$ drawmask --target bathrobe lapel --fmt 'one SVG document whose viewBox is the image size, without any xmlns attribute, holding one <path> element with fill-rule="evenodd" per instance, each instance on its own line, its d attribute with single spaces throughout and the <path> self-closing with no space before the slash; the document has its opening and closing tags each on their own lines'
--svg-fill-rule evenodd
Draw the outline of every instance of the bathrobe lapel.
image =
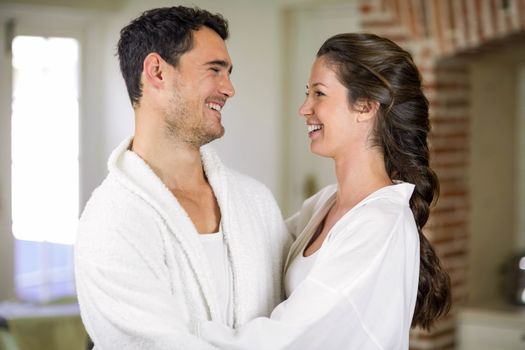
<svg viewBox="0 0 525 350">
<path fill-rule="evenodd" d="M 211 320 L 221 320 L 218 303 L 217 293 L 214 287 L 211 269 L 199 239 L 199 234 L 190 218 L 175 197 L 144 161 L 137 154 L 122 149 L 128 147 L 131 140 L 125 140 L 114 154 L 120 159 L 110 160 L 109 164 L 116 164 L 111 170 L 120 173 L 118 177 L 119 181 L 125 182 L 125 186 L 134 191 L 154 208 L 164 220 L 169 229 L 181 246 L 192 269 L 193 274 L 199 285 L 208 308 Z M 227 189 L 227 182 L 225 178 L 224 171 L 215 158 L 214 165 L 207 164 L 210 160 L 217 157 L 203 155 L 204 166 L 208 177 L 218 200 L 223 214 L 228 212 Z"/>
<path fill-rule="evenodd" d="M 272 227 L 271 223 L 261 221 L 268 220 L 268 212 L 264 215 L 250 207 L 246 207 L 247 196 L 254 195 L 250 200 L 259 200 L 266 205 L 264 198 L 257 198 L 258 194 L 250 192 L 249 188 L 242 188 L 234 182 L 237 178 L 234 172 L 224 167 L 214 150 L 209 146 L 205 146 L 200 149 L 205 170 L 221 209 L 223 231 L 229 254 L 233 277 L 233 289 L 234 309 L 233 326 L 237 327 L 247 322 L 256 315 L 261 315 L 261 303 L 267 304 L 268 300 L 281 300 L 281 293 L 277 295 L 266 294 L 261 287 L 260 279 L 267 277 L 268 271 L 275 262 L 277 255 L 268 256 L 267 251 L 260 248 L 277 242 L 268 242 L 270 238 L 265 230 L 268 225 Z M 273 270 L 273 275 L 279 285 L 283 267 L 278 263 L 279 269 Z M 269 314 L 273 307 L 265 311 Z M 284 238 L 275 236 L 276 240 Z M 275 234 L 279 234 L 277 228 Z"/>
<path fill-rule="evenodd" d="M 249 293 L 246 289 L 255 277 L 248 267 L 253 265 L 253 259 L 250 261 L 246 260 L 246 250 L 249 246 L 243 243 L 243 239 L 248 235 L 243 235 L 243 230 L 249 229 L 256 230 L 255 226 L 250 228 L 242 224 L 243 220 L 240 216 L 242 209 L 238 206 L 243 203 L 243 198 L 235 198 L 235 192 L 229 186 L 230 181 L 223 164 L 216 153 L 210 145 L 201 147 L 201 155 L 206 175 L 214 193 L 221 211 L 221 224 L 225 241 L 227 245 L 230 262 L 232 268 L 233 282 L 233 326 L 236 326 L 246 313 L 245 306 L 249 302 L 248 297 Z"/>
</svg>

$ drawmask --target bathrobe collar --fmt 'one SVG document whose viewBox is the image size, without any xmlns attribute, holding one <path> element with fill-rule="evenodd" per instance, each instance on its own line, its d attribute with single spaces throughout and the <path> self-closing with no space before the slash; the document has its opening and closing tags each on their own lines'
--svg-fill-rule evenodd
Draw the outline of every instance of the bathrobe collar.
<svg viewBox="0 0 525 350">
<path fill-rule="evenodd" d="M 199 234 L 189 216 L 168 188 L 152 170 L 146 162 L 135 153 L 128 149 L 132 139 L 131 137 L 122 142 L 113 152 L 108 160 L 108 169 L 121 184 L 138 195 L 158 212 L 185 252 L 201 289 L 209 309 L 211 320 L 221 320 L 216 291 L 214 287 L 212 273 L 207 263 L 207 259 L 199 239 Z M 221 223 L 227 245 L 229 245 L 230 232 L 236 232 L 232 227 L 229 208 L 227 181 L 224 167 L 217 154 L 209 145 L 201 147 L 201 156 L 205 173 L 217 199 L 222 215 Z M 236 285 L 234 277 L 234 302 L 237 296 Z M 236 318 L 234 309 L 234 324 Z"/>
</svg>

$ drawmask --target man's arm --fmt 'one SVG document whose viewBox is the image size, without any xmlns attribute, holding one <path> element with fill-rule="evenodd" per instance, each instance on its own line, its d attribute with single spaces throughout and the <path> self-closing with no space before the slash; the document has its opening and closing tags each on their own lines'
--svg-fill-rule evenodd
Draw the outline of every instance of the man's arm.
<svg viewBox="0 0 525 350">
<path fill-rule="evenodd" d="M 162 249 L 152 248 L 157 246 L 154 237 L 146 248 L 137 245 L 142 242 L 133 240 L 133 237 L 140 237 L 139 227 L 131 225 L 127 227 L 111 230 L 106 228 L 93 231 L 94 226 L 83 227 L 81 223 L 79 239 L 75 248 L 75 264 L 77 289 L 83 322 L 97 349 L 213 349 L 215 348 L 190 334 L 188 317 L 184 302 L 184 295 L 174 296 L 163 259 Z"/>
</svg>

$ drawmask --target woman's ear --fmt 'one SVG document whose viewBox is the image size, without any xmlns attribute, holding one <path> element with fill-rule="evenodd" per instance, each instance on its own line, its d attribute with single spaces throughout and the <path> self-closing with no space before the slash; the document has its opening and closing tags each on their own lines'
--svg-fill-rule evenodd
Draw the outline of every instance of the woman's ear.
<svg viewBox="0 0 525 350">
<path fill-rule="evenodd" d="M 159 54 L 155 53 L 149 53 L 145 58 L 143 62 L 143 84 L 151 86 L 156 89 L 161 89 L 164 84 L 165 80 L 164 74 L 165 74 L 164 70 L 167 63 L 161 58 Z"/>
<path fill-rule="evenodd" d="M 379 102 L 372 100 L 361 100 L 356 103 L 354 108 L 356 112 L 356 122 L 360 123 L 372 120 L 376 115 L 379 108 Z"/>
</svg>

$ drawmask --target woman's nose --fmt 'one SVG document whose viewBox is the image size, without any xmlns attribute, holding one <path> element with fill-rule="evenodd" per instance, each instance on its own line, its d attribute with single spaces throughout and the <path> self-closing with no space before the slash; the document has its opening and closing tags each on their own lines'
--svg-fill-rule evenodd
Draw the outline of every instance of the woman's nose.
<svg viewBox="0 0 525 350">
<path fill-rule="evenodd" d="M 302 105 L 299 108 L 298 112 L 300 116 L 307 117 L 311 114 L 311 107 L 308 98 L 306 98 Z"/>
</svg>

